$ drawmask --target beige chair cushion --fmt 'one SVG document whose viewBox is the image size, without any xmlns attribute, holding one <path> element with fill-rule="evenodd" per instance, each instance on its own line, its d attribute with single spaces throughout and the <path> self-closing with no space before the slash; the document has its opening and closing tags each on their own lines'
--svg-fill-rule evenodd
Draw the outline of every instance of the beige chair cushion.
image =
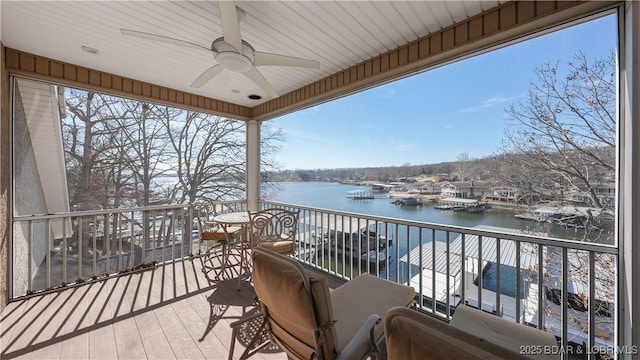
<svg viewBox="0 0 640 360">
<path fill-rule="evenodd" d="M 280 254 L 289 254 L 294 252 L 294 242 L 292 241 L 276 241 L 274 242 L 264 242 L 260 244 L 260 246 Z"/>
<path fill-rule="evenodd" d="M 227 232 L 230 236 L 236 236 L 240 231 L 242 227 L 234 226 L 226 226 L 226 232 L 220 227 L 214 231 L 203 231 L 201 234 L 201 239 L 204 241 L 208 241 L 212 240 L 219 241 L 227 240 L 227 236 Z"/>
<path fill-rule="evenodd" d="M 313 275 L 309 276 L 310 285 L 314 306 L 305 289 L 303 276 L 296 267 L 287 262 L 292 260 L 271 257 L 255 251 L 253 274 L 255 291 L 268 310 L 272 321 L 271 326 L 277 343 L 290 351 L 304 358 L 311 358 L 315 350 L 315 342 L 314 331 L 319 330 L 324 326 L 328 333 L 324 343 L 323 351 L 333 352 L 333 330 L 330 325 L 332 316 L 329 287 L 325 278 Z"/>
<path fill-rule="evenodd" d="M 359 276 L 343 285 L 331 293 L 325 278 L 319 275 L 306 273 L 294 259 L 278 255 L 259 247 L 253 250 L 253 272 L 254 288 L 268 315 L 272 339 L 287 352 L 301 358 L 313 358 L 315 354 L 317 333 L 317 342 L 321 344 L 325 358 L 334 358 L 352 339 L 370 314 L 383 315 L 390 307 L 409 304 L 416 294 L 411 287 L 401 285 L 367 274 Z M 364 343 L 359 353 L 366 354 L 370 348 Z M 304 276 L 308 276 L 310 292 L 305 289 Z M 379 339 L 383 334 L 382 327 L 378 327 L 376 334 Z"/>
<path fill-rule="evenodd" d="M 510 321 L 478 310 L 471 307 L 460 304 L 457 307 L 451 320 L 450 325 L 463 330 L 476 336 L 509 349 L 515 352 L 520 352 L 520 345 L 530 345 L 534 348 L 538 347 L 543 350 L 545 346 L 554 347 L 558 346 L 555 336 L 544 331 Z M 552 354 L 526 355 L 536 359 L 560 359 L 559 354 Z"/>
<path fill-rule="evenodd" d="M 449 325 L 444 321 L 408 308 L 396 307 L 385 314 L 384 327 L 388 359 L 414 360 L 433 359 L 467 359 L 471 360 L 480 359 L 523 359 L 520 355 L 509 350 L 488 342 Z"/>
<path fill-rule="evenodd" d="M 411 303 L 415 296 L 415 292 L 413 288 L 382 279 L 369 274 L 362 274 L 334 290 L 331 294 L 331 299 L 334 317 L 337 320 L 335 324 L 336 340 L 336 348 L 340 353 L 354 336 L 360 327 L 371 314 L 382 316 L 391 308 L 395 306 L 405 306 Z M 377 326 L 375 333 L 376 340 L 384 335 L 382 326 Z M 348 307 L 342 304 L 349 304 Z"/>
</svg>

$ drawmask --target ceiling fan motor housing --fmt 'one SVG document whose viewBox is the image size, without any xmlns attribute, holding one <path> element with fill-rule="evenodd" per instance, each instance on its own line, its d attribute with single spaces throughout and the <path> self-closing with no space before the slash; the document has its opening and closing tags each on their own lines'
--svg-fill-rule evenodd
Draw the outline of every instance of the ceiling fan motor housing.
<svg viewBox="0 0 640 360">
<path fill-rule="evenodd" d="M 255 59 L 254 50 L 252 46 L 243 40 L 242 43 L 242 48 L 240 52 L 222 38 L 218 38 L 212 42 L 211 48 L 215 55 L 214 56 L 217 62 L 227 70 L 235 72 L 243 73 L 251 69 Z"/>
</svg>

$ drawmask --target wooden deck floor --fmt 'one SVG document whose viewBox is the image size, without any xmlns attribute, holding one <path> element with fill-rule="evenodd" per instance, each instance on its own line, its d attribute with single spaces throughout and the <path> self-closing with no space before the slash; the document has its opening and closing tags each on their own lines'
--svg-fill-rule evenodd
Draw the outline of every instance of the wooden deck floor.
<svg viewBox="0 0 640 360">
<path fill-rule="evenodd" d="M 209 278 L 203 273 L 201 260 L 196 257 L 186 261 L 157 267 L 152 270 L 135 273 L 10 303 L 1 313 L 0 324 L 0 358 L 65 359 L 226 359 L 231 341 L 230 323 L 257 310 L 253 288 L 248 281 L 242 281 L 240 289 L 236 291 L 236 275 L 229 276 L 227 280 L 218 281 Z M 258 359 L 287 359 L 285 353 L 275 347 L 269 347 L 254 357 Z M 235 347 L 236 358 L 243 351 L 247 336 L 241 336 Z M 335 287 L 340 283 L 332 280 L 330 286 Z"/>
</svg>

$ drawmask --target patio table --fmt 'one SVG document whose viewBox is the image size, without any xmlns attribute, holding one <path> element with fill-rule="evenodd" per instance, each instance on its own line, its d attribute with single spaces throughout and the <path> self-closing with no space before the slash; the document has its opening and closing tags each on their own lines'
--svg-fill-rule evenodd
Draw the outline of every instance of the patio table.
<svg viewBox="0 0 640 360">
<path fill-rule="evenodd" d="M 240 268 L 238 274 L 238 281 L 237 288 L 239 289 L 243 266 L 243 262 L 247 267 L 247 273 L 251 273 L 248 250 L 251 248 L 251 238 L 247 232 L 250 221 L 249 213 L 246 210 L 241 212 L 234 212 L 219 214 L 214 217 L 214 221 L 222 227 L 235 225 L 241 227 L 240 243 L 236 244 L 240 252 Z"/>
</svg>

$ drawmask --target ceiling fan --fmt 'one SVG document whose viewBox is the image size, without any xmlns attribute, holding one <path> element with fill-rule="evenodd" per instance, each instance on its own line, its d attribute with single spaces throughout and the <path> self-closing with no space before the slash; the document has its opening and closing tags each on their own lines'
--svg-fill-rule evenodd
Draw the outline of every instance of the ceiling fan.
<svg viewBox="0 0 640 360">
<path fill-rule="evenodd" d="M 224 70 L 235 72 L 243 74 L 266 92 L 269 97 L 276 98 L 279 94 L 258 70 L 255 66 L 290 66 L 319 69 L 320 65 L 318 61 L 282 55 L 256 51 L 250 44 L 241 38 L 239 22 L 246 16 L 244 10 L 237 8 L 234 1 L 226 1 L 220 0 L 219 5 L 223 36 L 214 40 L 209 48 L 184 40 L 127 29 L 120 29 L 120 32 L 124 35 L 186 47 L 199 49 L 212 53 L 218 64 L 214 65 L 200 74 L 190 86 L 198 89 L 211 80 Z"/>
</svg>

